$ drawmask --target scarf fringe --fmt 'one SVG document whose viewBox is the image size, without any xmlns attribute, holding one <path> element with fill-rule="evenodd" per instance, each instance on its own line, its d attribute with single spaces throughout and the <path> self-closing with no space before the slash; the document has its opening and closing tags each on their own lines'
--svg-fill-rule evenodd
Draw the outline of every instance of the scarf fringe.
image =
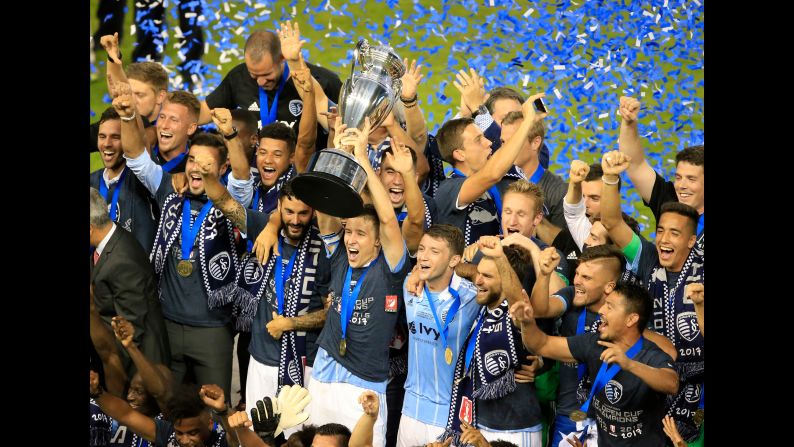
<svg viewBox="0 0 794 447">
<path fill-rule="evenodd" d="M 90 432 L 90 447 L 96 447 L 107 446 L 110 441 L 111 434 L 108 428 L 95 427 L 91 427 Z"/>
<path fill-rule="evenodd" d="M 487 384 L 481 386 L 473 391 L 473 397 L 483 400 L 491 400 L 503 397 L 515 391 L 517 386 L 515 379 L 515 371 L 511 369 L 507 373 L 495 380 Z"/>
<path fill-rule="evenodd" d="M 211 290 L 208 295 L 208 305 L 209 309 L 217 309 L 232 302 L 237 291 L 238 287 L 236 282 L 232 281 L 215 290 Z"/>
<path fill-rule="evenodd" d="M 407 354 L 401 355 L 389 359 L 389 378 L 395 377 L 402 374 L 406 374 L 408 369 L 407 366 Z"/>
<path fill-rule="evenodd" d="M 258 299 L 247 290 L 241 287 L 238 287 L 234 294 L 235 312 L 235 327 L 238 331 L 249 332 L 251 331 L 251 326 L 258 307 Z"/>
<path fill-rule="evenodd" d="M 458 446 L 471 445 L 469 444 L 462 444 L 460 439 L 462 435 L 462 433 L 452 430 L 453 429 L 446 428 L 442 434 L 436 439 L 439 442 L 443 442 L 447 439 L 451 437 L 452 439 L 451 446 Z"/>
</svg>

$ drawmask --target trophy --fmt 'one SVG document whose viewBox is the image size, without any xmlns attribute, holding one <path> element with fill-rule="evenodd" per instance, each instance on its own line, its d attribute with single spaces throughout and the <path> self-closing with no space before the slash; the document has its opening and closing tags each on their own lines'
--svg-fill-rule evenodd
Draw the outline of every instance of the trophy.
<svg viewBox="0 0 794 447">
<path fill-rule="evenodd" d="M 346 80 L 340 93 L 339 104 L 339 113 L 343 123 L 350 128 L 363 128 L 365 119 L 368 116 L 373 130 L 383 122 L 398 98 L 402 87 L 401 79 L 406 69 L 400 58 L 389 45 L 370 46 L 365 39 L 360 39 L 354 50 L 350 78 Z M 365 171 L 352 154 L 337 148 L 329 148 L 316 152 L 309 163 L 307 171 L 292 179 L 292 188 L 298 198 L 313 208 L 333 216 L 347 218 L 359 215 L 363 209 L 363 202 L 360 195 L 367 181 L 367 176 Z M 360 73 L 355 71 L 357 61 L 361 67 Z"/>
</svg>

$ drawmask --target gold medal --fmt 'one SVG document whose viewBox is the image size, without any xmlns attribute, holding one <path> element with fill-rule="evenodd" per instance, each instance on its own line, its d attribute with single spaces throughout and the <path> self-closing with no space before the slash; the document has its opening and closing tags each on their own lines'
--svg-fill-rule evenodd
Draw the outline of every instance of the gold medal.
<svg viewBox="0 0 794 447">
<path fill-rule="evenodd" d="M 193 270 L 193 266 L 191 262 L 186 260 L 180 260 L 178 263 L 176 268 L 179 275 L 183 277 L 187 277 L 191 275 Z"/>
<path fill-rule="evenodd" d="M 341 356 L 345 356 L 346 352 L 346 341 L 345 339 L 341 339 L 339 346 L 339 353 Z"/>
<path fill-rule="evenodd" d="M 575 422 L 579 422 L 583 421 L 587 418 L 587 414 L 584 412 L 580 410 L 574 410 L 569 416 L 571 420 Z"/>
<path fill-rule="evenodd" d="M 451 365 L 453 357 L 453 355 L 451 350 L 448 346 L 445 351 L 445 360 L 448 365 Z"/>
<path fill-rule="evenodd" d="M 699 408 L 695 411 L 693 419 L 696 425 L 699 426 L 703 423 L 704 419 L 704 409 L 700 408 Z"/>
</svg>

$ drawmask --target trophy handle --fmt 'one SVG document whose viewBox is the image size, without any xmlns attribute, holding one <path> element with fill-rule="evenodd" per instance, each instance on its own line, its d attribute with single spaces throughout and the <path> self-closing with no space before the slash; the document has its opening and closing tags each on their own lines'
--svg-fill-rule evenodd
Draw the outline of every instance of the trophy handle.
<svg viewBox="0 0 794 447">
<path fill-rule="evenodd" d="M 360 51 L 367 43 L 366 39 L 361 38 L 357 43 L 354 49 L 353 59 L 351 65 L 351 72 L 350 76 L 351 82 L 351 88 L 353 84 L 353 76 L 355 69 L 356 63 L 359 59 Z"/>
</svg>

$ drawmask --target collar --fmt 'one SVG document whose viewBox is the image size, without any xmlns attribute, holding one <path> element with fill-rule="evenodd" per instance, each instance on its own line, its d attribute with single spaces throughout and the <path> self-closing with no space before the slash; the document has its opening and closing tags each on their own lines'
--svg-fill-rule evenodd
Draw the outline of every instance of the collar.
<svg viewBox="0 0 794 447">
<path fill-rule="evenodd" d="M 109 177 L 108 170 L 109 169 L 105 168 L 102 173 L 102 177 L 105 183 L 108 188 L 119 181 L 120 177 L 123 172 L 123 170 L 115 177 L 111 179 Z"/>
<path fill-rule="evenodd" d="M 115 223 L 112 223 L 112 226 L 110 230 L 100 243 L 97 246 L 95 251 L 101 255 L 101 254 L 104 249 L 104 248 L 111 237 L 116 230 L 117 227 Z"/>
</svg>

